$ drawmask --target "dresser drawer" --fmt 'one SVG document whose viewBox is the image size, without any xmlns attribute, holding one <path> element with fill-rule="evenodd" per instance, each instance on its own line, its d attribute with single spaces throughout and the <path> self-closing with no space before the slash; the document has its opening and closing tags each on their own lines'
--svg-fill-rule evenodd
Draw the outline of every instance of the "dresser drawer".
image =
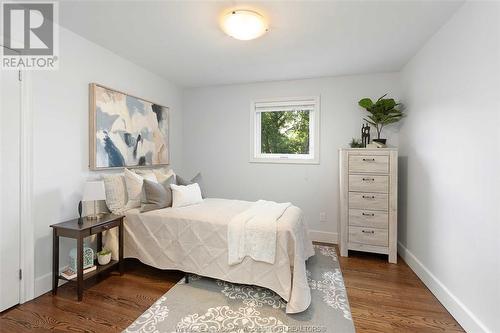
<svg viewBox="0 0 500 333">
<path fill-rule="evenodd" d="M 349 164 L 348 169 L 350 173 L 354 173 L 358 172 L 365 173 L 389 173 L 389 156 L 385 155 L 349 155 Z"/>
<path fill-rule="evenodd" d="M 91 235 L 106 231 L 119 225 L 120 221 L 118 220 L 105 224 L 97 226 L 91 228 Z"/>
<path fill-rule="evenodd" d="M 371 175 L 349 175 L 349 191 L 367 192 L 371 192 L 388 193 L 389 185 L 389 176 Z"/>
<path fill-rule="evenodd" d="M 349 209 L 356 209 L 379 210 L 388 210 L 388 194 L 380 193 L 356 192 L 349 192 Z"/>
<path fill-rule="evenodd" d="M 349 242 L 356 243 L 378 246 L 388 246 L 388 230 L 382 229 L 378 229 L 363 227 L 349 226 Z"/>
<path fill-rule="evenodd" d="M 388 229 L 388 213 L 381 211 L 364 210 L 354 209 L 349 209 L 349 220 L 348 224 L 351 226 L 369 227 L 373 228 Z"/>
</svg>

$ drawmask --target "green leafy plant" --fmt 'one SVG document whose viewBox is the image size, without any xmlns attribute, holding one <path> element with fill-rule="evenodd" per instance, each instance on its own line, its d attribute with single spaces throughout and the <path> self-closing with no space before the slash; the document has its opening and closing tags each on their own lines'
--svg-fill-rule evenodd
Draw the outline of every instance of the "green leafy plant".
<svg viewBox="0 0 500 333">
<path fill-rule="evenodd" d="M 402 104 L 398 103 L 392 98 L 384 98 L 388 95 L 386 94 L 379 98 L 375 103 L 369 98 L 364 98 L 359 101 L 358 104 L 360 106 L 371 114 L 364 118 L 363 119 L 371 125 L 376 128 L 377 134 L 379 140 L 383 128 L 387 125 L 398 122 L 404 115 L 401 111 Z"/>
<path fill-rule="evenodd" d="M 350 147 L 353 148 L 364 148 L 362 143 L 361 140 L 353 138 L 352 139 L 350 143 Z"/>
<path fill-rule="evenodd" d="M 111 253 L 111 250 L 104 248 L 99 252 L 98 251 L 97 255 L 102 256 L 106 255 Z"/>
</svg>

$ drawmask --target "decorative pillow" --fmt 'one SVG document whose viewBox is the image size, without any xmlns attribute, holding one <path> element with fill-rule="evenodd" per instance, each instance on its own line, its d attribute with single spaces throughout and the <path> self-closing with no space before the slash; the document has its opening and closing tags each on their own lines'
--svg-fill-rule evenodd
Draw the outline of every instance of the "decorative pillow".
<svg viewBox="0 0 500 333">
<path fill-rule="evenodd" d="M 117 214 L 122 214 L 125 209 L 128 199 L 125 181 L 123 174 L 109 174 L 105 175 L 101 175 L 105 186 L 106 204 L 108 208 L 112 213 Z"/>
<path fill-rule="evenodd" d="M 154 172 L 152 171 L 154 170 L 147 168 L 140 168 L 136 169 L 134 169 L 128 170 L 142 176 L 148 175 Z"/>
<path fill-rule="evenodd" d="M 174 178 L 172 174 L 170 177 L 166 179 L 162 182 L 154 182 L 144 178 L 143 185 L 143 192 L 141 206 L 141 212 L 145 212 L 172 206 L 172 191 L 170 187 L 171 184 L 174 184 Z"/>
<path fill-rule="evenodd" d="M 143 182 L 144 178 L 154 182 L 157 182 L 156 178 L 153 173 L 147 174 L 142 175 L 142 176 L 127 169 L 124 169 L 124 175 L 127 193 L 128 197 L 128 201 L 126 207 L 128 209 L 133 208 L 137 208 L 141 206 L 141 197 Z"/>
<path fill-rule="evenodd" d="M 176 181 L 177 185 L 183 185 L 183 186 L 192 184 L 197 183 L 199 186 L 201 191 L 202 197 L 202 198 L 206 198 L 207 196 L 204 187 L 202 176 L 200 172 L 199 172 L 189 181 L 185 180 L 185 179 L 178 175 L 176 175 Z"/>
<path fill-rule="evenodd" d="M 172 190 L 172 207 L 181 207 L 188 206 L 196 204 L 203 202 L 203 199 L 201 195 L 201 191 L 199 186 L 196 182 L 195 184 L 185 185 L 186 186 L 171 184 L 170 186 Z"/>
<path fill-rule="evenodd" d="M 173 176 L 174 184 L 176 183 L 176 179 L 175 181 L 176 176 L 173 170 L 168 168 L 162 168 L 158 169 L 153 169 L 152 171 L 155 175 L 159 183 L 167 179 L 171 176 Z"/>
</svg>

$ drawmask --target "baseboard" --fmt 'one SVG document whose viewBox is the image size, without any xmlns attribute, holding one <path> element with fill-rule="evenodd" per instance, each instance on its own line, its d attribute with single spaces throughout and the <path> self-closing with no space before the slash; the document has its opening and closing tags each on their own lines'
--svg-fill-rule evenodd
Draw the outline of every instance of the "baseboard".
<svg viewBox="0 0 500 333">
<path fill-rule="evenodd" d="M 309 236 L 312 241 L 322 242 L 327 243 L 338 244 L 338 233 L 334 232 L 329 232 L 314 230 L 309 230 Z"/>
<path fill-rule="evenodd" d="M 38 297 L 52 290 L 52 273 L 48 273 L 36 278 L 35 279 L 34 294 L 34 298 Z M 59 287 L 67 282 L 63 280 L 59 280 Z"/>
<path fill-rule="evenodd" d="M 418 258 L 403 245 L 398 241 L 398 253 L 401 257 L 423 282 L 428 288 L 459 323 L 467 332 L 479 332 L 492 333 L 492 331 L 487 327 L 439 280 Z"/>
</svg>

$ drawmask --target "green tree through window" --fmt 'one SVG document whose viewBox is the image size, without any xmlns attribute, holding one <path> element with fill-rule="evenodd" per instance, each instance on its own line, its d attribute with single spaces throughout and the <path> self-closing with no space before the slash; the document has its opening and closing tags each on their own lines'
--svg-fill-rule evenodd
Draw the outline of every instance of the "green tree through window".
<svg viewBox="0 0 500 333">
<path fill-rule="evenodd" d="M 264 154 L 309 154 L 309 125 L 310 115 L 309 111 L 298 110 L 286 111 L 261 112 L 261 152 Z"/>
</svg>

